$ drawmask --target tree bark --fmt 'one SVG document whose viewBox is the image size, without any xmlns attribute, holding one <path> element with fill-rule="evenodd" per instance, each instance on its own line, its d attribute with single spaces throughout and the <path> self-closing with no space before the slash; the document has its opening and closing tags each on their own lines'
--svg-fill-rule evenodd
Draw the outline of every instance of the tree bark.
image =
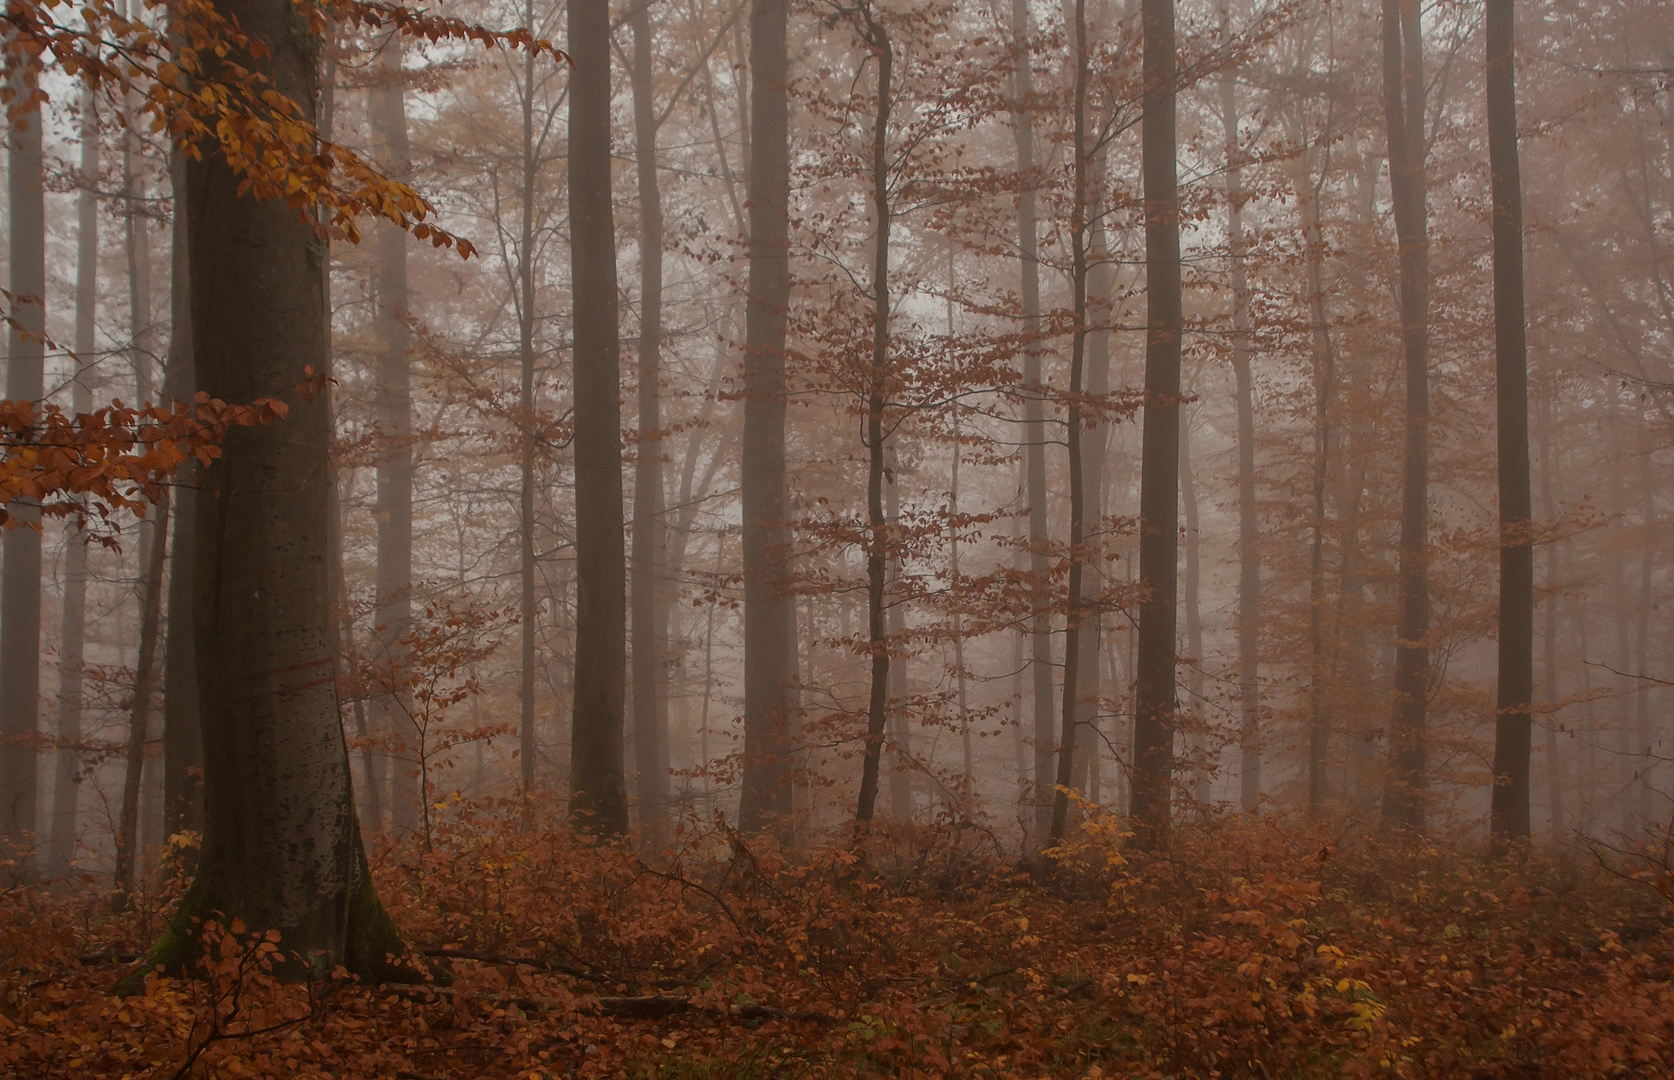
<svg viewBox="0 0 1674 1080">
<path fill-rule="evenodd" d="M 1491 835 L 1499 844 L 1530 836 L 1530 774 L 1534 599 L 1525 310 L 1524 305 L 1521 186 L 1516 121 L 1514 0 L 1486 0 L 1486 79 L 1493 218 L 1494 285 L 1500 546 L 1499 651 L 1493 793 L 1491 803 Z"/>
<path fill-rule="evenodd" d="M 788 766 L 792 619 L 789 584 L 785 430 L 786 394 L 786 320 L 790 297 L 788 238 L 789 190 L 787 0 L 751 0 L 749 143 L 748 155 L 749 277 L 744 360 L 744 414 L 741 453 L 742 538 L 745 594 L 744 754 L 739 827 L 748 832 L 786 825 L 792 808 Z"/>
<path fill-rule="evenodd" d="M 205 758 L 205 836 L 198 872 L 162 940 L 122 989 L 133 992 L 153 964 L 178 969 L 196 951 L 196 917 L 238 918 L 253 930 L 279 930 L 289 973 L 325 976 L 338 964 L 368 980 L 414 978 L 395 929 L 377 897 L 361 845 L 335 688 L 328 555 L 331 412 L 326 392 L 301 401 L 293 388 L 327 369 L 326 246 L 287 204 L 240 194 L 241 181 L 216 145 L 205 145 L 201 159 L 187 162 L 186 197 L 193 349 L 201 388 L 229 403 L 282 394 L 292 405 L 287 418 L 273 425 L 233 430 L 204 474 L 196 541 L 195 624 Z M 274 89 L 292 99 L 311 122 L 317 109 L 319 41 L 296 9 L 282 0 L 222 0 L 215 8 L 265 44 L 262 59 L 237 59 L 269 74 Z"/>
<path fill-rule="evenodd" d="M 54 792 L 48 871 L 54 877 L 68 872 L 75 857 L 80 756 L 75 744 L 80 743 L 84 681 L 88 539 L 73 521 L 66 527 L 64 586 L 61 617 Z M 91 374 L 81 369 L 90 362 L 96 343 L 98 248 L 98 208 L 94 189 L 100 169 L 101 146 L 93 93 L 83 90 L 80 164 L 81 184 L 77 197 L 77 258 L 74 345 L 78 369 L 72 385 L 72 410 L 79 415 L 92 409 Z"/>
<path fill-rule="evenodd" d="M 1024 182 L 1018 196 L 1020 285 L 1026 341 L 1024 355 L 1024 450 L 1029 526 L 1030 569 L 1035 591 L 1031 627 L 1033 782 L 1033 827 L 1038 838 L 1049 835 L 1051 818 L 1053 684 L 1050 597 L 1046 584 L 1048 531 L 1042 355 L 1039 346 L 1041 320 L 1034 149 L 1032 58 L 1031 43 L 1034 27 L 1026 0 L 1012 0 L 1011 31 L 1017 56 L 1012 117 L 1018 171 Z"/>
<path fill-rule="evenodd" d="M 886 632 L 885 573 L 893 555 L 893 521 L 886 517 L 883 496 L 886 451 L 883 413 L 889 387 L 890 314 L 889 275 L 890 214 L 887 133 L 892 100 L 891 80 L 894 54 L 886 28 L 873 17 L 870 7 L 862 7 L 862 32 L 877 66 L 875 111 L 871 149 L 872 213 L 875 229 L 871 284 L 874 304 L 872 349 L 866 406 L 866 444 L 868 452 L 868 635 L 871 663 L 868 721 L 856 818 L 862 824 L 872 821 L 879 784 L 879 768 L 887 720 L 891 660 Z M 907 807 L 901 806 L 902 791 L 895 789 L 893 812 L 897 820 L 910 819 L 911 784 L 905 789 Z"/>
<path fill-rule="evenodd" d="M 381 345 L 376 362 L 375 415 L 381 438 L 377 467 L 374 515 L 377 527 L 375 633 L 382 660 L 400 660 L 400 641 L 411 632 L 414 463 L 410 374 L 407 360 L 409 304 L 406 232 L 396 224 L 380 218 L 375 230 L 377 265 L 377 305 L 373 330 Z M 411 172 L 402 67 L 404 52 L 400 33 L 392 33 L 379 51 L 377 82 L 369 92 L 368 113 L 378 160 L 391 179 L 406 180 Z M 399 694 L 391 690 L 377 697 L 378 726 L 391 736 L 394 759 L 392 823 L 397 832 L 415 831 L 421 819 L 419 772 L 425 767 L 413 744 L 413 724 Z"/>
<path fill-rule="evenodd" d="M 198 471 L 194 462 L 188 462 L 176 474 L 171 500 L 172 535 L 170 541 L 165 650 L 163 664 L 163 774 L 164 831 L 169 835 L 188 830 L 202 833 L 204 826 L 202 810 L 203 752 L 199 709 L 192 607 Z M 197 387 L 192 348 L 184 155 L 177 149 L 171 153 L 170 170 L 175 210 L 171 240 L 171 334 L 164 379 L 164 403 L 192 401 Z"/>
<path fill-rule="evenodd" d="M 523 57 L 521 173 L 521 222 L 517 265 L 518 295 L 520 399 L 525 429 L 520 450 L 519 535 L 520 575 L 520 688 L 519 753 L 522 794 L 527 799 L 535 783 L 537 759 L 535 708 L 536 644 L 539 610 L 536 599 L 535 486 L 536 439 L 534 434 L 536 419 L 534 330 L 536 323 L 535 300 L 535 190 L 538 165 L 534 129 L 535 54 L 527 50 Z M 534 34 L 535 16 L 533 0 L 527 0 L 524 11 L 525 27 Z"/>
<path fill-rule="evenodd" d="M 37 750 L 33 742 L 38 732 L 41 551 L 41 534 L 30 525 L 39 519 L 38 511 L 24 503 L 8 508 L 17 520 L 0 541 L 0 837 L 18 843 L 36 830 Z M 9 260 L 13 315 L 19 325 L 11 329 L 5 396 L 13 400 L 39 401 L 44 395 L 45 229 L 41 117 L 38 107 L 13 118 L 7 158 Z M 26 93 L 20 72 L 7 71 L 16 92 Z M 26 862 L 20 876 L 32 877 L 35 869 Z"/>
<path fill-rule="evenodd" d="M 1176 692 L 1175 644 L 1178 590 L 1178 473 L 1182 312 L 1178 193 L 1176 165 L 1176 71 L 1174 8 L 1173 0 L 1142 0 L 1143 64 L 1142 166 L 1145 213 L 1147 284 L 1147 336 L 1140 503 L 1139 572 L 1143 598 L 1140 605 L 1135 684 L 1135 734 L 1131 810 L 1147 844 L 1165 844 L 1170 820 Z"/>
<path fill-rule="evenodd" d="M 657 129 L 650 7 L 643 5 L 634 8 L 632 84 L 640 222 L 640 294 L 638 400 L 640 441 L 637 446 L 631 569 L 633 724 L 642 841 L 651 847 L 660 843 L 669 806 L 669 746 L 665 630 L 667 618 L 663 566 L 667 551 L 660 409 L 663 221 L 657 167 Z"/>
<path fill-rule="evenodd" d="M 610 18 L 607 0 L 571 0 L 567 15 L 573 69 L 569 90 L 569 181 L 573 302 L 577 601 L 570 805 L 573 813 L 586 815 L 585 826 L 608 834 L 624 834 L 629 829 L 623 739 L 626 662 L 626 556 L 623 532 L 622 451 L 620 428 L 620 352 L 610 150 Z"/>
<path fill-rule="evenodd" d="M 1383 82 L 1393 204 L 1400 260 L 1400 304 L 1405 364 L 1406 425 L 1398 577 L 1398 619 L 1392 717 L 1382 815 L 1386 824 L 1422 830 L 1426 819 L 1427 757 L 1426 717 L 1429 668 L 1428 638 L 1429 622 L 1427 494 L 1429 409 L 1428 400 L 1428 250 L 1425 196 L 1424 88 L 1419 0 L 1382 0 Z"/>
<path fill-rule="evenodd" d="M 132 694 L 123 791 L 115 856 L 113 908 L 120 910 L 126 906 L 135 886 L 137 857 L 140 845 L 140 806 L 146 745 L 149 731 L 156 680 L 156 654 L 160 638 L 165 546 L 162 540 L 169 526 L 169 500 L 166 490 L 154 507 L 154 525 L 158 539 L 152 543 L 148 561 L 142 572 L 140 639 Z"/>
<path fill-rule="evenodd" d="M 1179 474 L 1183 517 L 1184 560 L 1183 601 L 1185 620 L 1185 647 L 1188 652 L 1187 701 L 1183 710 L 1190 719 L 1191 729 L 1188 744 L 1191 750 L 1192 798 L 1200 810 L 1207 806 L 1210 796 L 1210 776 L 1213 770 L 1211 743 L 1204 716 L 1203 639 L 1200 599 L 1201 573 L 1201 538 L 1198 500 L 1191 454 L 1190 413 L 1183 410 L 1180 426 Z"/>
<path fill-rule="evenodd" d="M 1064 838 L 1068 815 L 1068 791 L 1073 779 L 1073 764 L 1079 712 L 1079 669 L 1084 655 L 1080 646 L 1083 612 L 1085 505 L 1082 408 L 1079 397 L 1083 386 L 1087 339 L 1087 155 L 1086 151 L 1087 39 L 1085 0 L 1075 0 L 1073 18 L 1074 91 L 1072 161 L 1073 188 L 1071 205 L 1072 303 L 1074 319 L 1067 424 L 1066 429 L 1070 503 L 1070 552 L 1059 746 L 1048 839 L 1054 847 Z"/>
<path fill-rule="evenodd" d="M 1333 441 L 1331 422 L 1336 377 L 1334 352 L 1326 319 L 1323 268 L 1324 246 L 1319 204 L 1325 179 L 1323 166 L 1317 181 L 1305 154 L 1298 160 L 1294 183 L 1303 233 L 1306 288 L 1314 372 L 1312 495 L 1309 556 L 1309 669 L 1307 774 L 1309 815 L 1319 814 L 1325 798 L 1325 772 L 1331 736 L 1331 720 L 1326 711 L 1327 646 L 1324 621 L 1326 598 L 1325 546 L 1327 493 Z"/>
<path fill-rule="evenodd" d="M 1239 575 L 1237 628 L 1240 777 L 1240 808 L 1247 813 L 1256 810 L 1261 796 L 1262 752 L 1259 687 L 1259 636 L 1261 612 L 1260 537 L 1256 506 L 1254 407 L 1250 335 L 1250 289 L 1246 267 L 1247 245 L 1243 224 L 1242 153 L 1239 146 L 1236 81 L 1230 68 L 1220 79 L 1219 94 L 1227 160 L 1228 244 L 1229 268 L 1233 295 L 1231 355 L 1236 394 L 1239 528 Z"/>
<path fill-rule="evenodd" d="M 1566 820 L 1563 795 L 1563 767 L 1559 757 L 1557 712 L 1559 699 L 1557 633 L 1557 605 L 1559 581 L 1559 544 L 1549 541 L 1545 550 L 1543 630 L 1544 691 L 1547 712 L 1544 728 L 1548 798 L 1554 836 L 1559 839 L 1565 835 Z M 1540 442 L 1542 461 L 1541 479 L 1543 515 L 1549 523 L 1558 516 L 1554 491 L 1555 454 L 1551 425 L 1551 392 L 1542 395 L 1540 403 Z"/>
</svg>

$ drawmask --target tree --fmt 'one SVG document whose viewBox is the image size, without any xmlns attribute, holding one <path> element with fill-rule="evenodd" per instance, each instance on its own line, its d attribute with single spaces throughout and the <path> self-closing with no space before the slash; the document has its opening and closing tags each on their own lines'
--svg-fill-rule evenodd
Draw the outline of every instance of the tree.
<svg viewBox="0 0 1674 1080">
<path fill-rule="evenodd" d="M 196 642 L 204 742 L 205 837 L 197 873 L 165 933 L 127 989 L 155 963 L 174 969 L 194 954 L 196 921 L 211 915 L 277 931 L 291 971 L 326 973 L 339 964 L 369 980 L 412 978 L 397 932 L 377 897 L 362 849 L 336 695 L 328 558 L 331 416 L 326 394 L 307 392 L 283 424 L 235 429 L 203 474 L 194 571 Z M 193 350 L 200 384 L 209 394 L 240 401 L 317 385 L 328 356 L 324 253 L 312 223 L 285 203 L 247 190 L 221 145 L 202 145 L 186 166 L 185 193 Z M 263 44 L 257 59 L 248 48 L 229 51 L 229 58 L 261 74 L 312 125 L 316 107 L 320 41 L 291 5 L 281 0 L 227 0 L 213 8 Z M 206 61 L 211 75 L 220 70 L 218 58 Z"/>
<path fill-rule="evenodd" d="M 1139 575 L 1141 589 L 1135 679 L 1134 762 L 1130 810 L 1151 843 L 1166 843 L 1170 816 L 1176 688 L 1175 647 L 1178 589 L 1178 492 L 1182 311 L 1178 189 L 1176 167 L 1176 77 L 1174 6 L 1172 0 L 1142 0 L 1143 79 L 1142 163 L 1146 245 L 1147 323 L 1139 530 Z"/>
<path fill-rule="evenodd" d="M 376 362 L 375 412 L 381 443 L 377 459 L 375 518 L 377 523 L 376 632 L 380 647 L 389 655 L 412 627 L 413 500 L 414 470 L 410 367 L 407 358 L 410 310 L 406 230 L 385 218 L 376 225 L 377 301 L 374 329 L 381 346 Z M 405 181 L 411 171 L 405 100 L 402 35 L 393 29 L 378 52 L 378 80 L 369 92 L 368 111 L 373 141 L 386 176 Z M 421 813 L 407 704 L 392 692 L 379 698 L 379 726 L 396 747 L 392 824 L 399 832 L 416 829 Z"/>
<path fill-rule="evenodd" d="M 1425 825 L 1426 719 L 1429 671 L 1428 488 L 1428 309 L 1429 269 L 1424 169 L 1424 84 L 1419 0 L 1382 0 L 1382 75 L 1392 194 L 1400 263 L 1400 306 L 1405 367 L 1406 424 L 1398 576 L 1398 619 L 1393 711 L 1383 808 L 1385 822 L 1421 830 Z"/>
<path fill-rule="evenodd" d="M 663 564 L 667 553 L 660 404 L 663 267 L 663 218 L 657 171 L 657 122 L 649 4 L 635 7 L 631 19 L 633 38 L 632 86 L 640 226 L 639 241 L 640 298 L 638 383 L 639 441 L 637 445 L 631 571 L 633 725 L 641 827 L 648 840 L 659 837 L 669 798 L 668 710 L 666 688 L 666 606 Z"/>
<path fill-rule="evenodd" d="M 786 396 L 786 321 L 790 298 L 789 231 L 789 119 L 787 29 L 789 0 L 751 0 L 750 59 L 750 149 L 748 160 L 749 279 L 744 354 L 744 410 L 741 456 L 742 539 L 744 582 L 744 758 L 738 823 L 745 832 L 783 823 L 791 809 L 788 766 L 794 624 L 789 587 L 785 430 Z"/>
<path fill-rule="evenodd" d="M 1516 119 L 1515 38 L 1513 0 L 1486 0 L 1487 107 L 1493 211 L 1494 287 L 1500 540 L 1499 653 L 1491 833 L 1500 844 L 1530 835 L 1530 771 L 1534 601 L 1526 333 L 1523 287 L 1522 202 Z"/>
<path fill-rule="evenodd" d="M 16 844 L 31 844 L 35 828 L 41 610 L 41 539 L 38 508 L 24 502 L 6 507 L 7 514 L 18 519 L 22 527 L 7 528 L 0 544 L 0 838 Z M 45 310 L 45 222 L 41 113 L 38 102 L 31 101 L 29 75 L 22 68 L 35 58 L 32 50 L 10 43 L 6 51 L 12 91 L 30 105 L 11 119 L 11 138 L 7 144 L 10 336 L 5 395 L 13 401 L 36 402 L 44 396 Z"/>
<path fill-rule="evenodd" d="M 567 16 L 573 66 L 570 87 L 569 169 L 574 355 L 576 567 L 577 576 L 575 674 L 570 778 L 572 811 L 587 815 L 586 826 L 607 833 L 626 833 L 629 824 L 623 753 L 626 658 L 626 553 L 624 544 L 615 237 L 612 206 L 610 136 L 610 20 L 607 0 L 572 0 Z"/>
</svg>

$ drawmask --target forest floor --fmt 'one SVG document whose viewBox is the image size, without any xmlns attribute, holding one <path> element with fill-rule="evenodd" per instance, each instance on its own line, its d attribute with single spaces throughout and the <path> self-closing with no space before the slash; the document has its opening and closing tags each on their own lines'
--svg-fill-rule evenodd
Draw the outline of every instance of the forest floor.
<svg viewBox="0 0 1674 1080">
<path fill-rule="evenodd" d="M 1466 850 L 1234 817 L 1180 827 L 1167 854 L 1139 854 L 1113 817 L 1088 820 L 1061 857 L 1020 869 L 980 826 L 927 828 L 874 837 L 861 854 L 848 844 L 787 852 L 713 824 L 688 823 L 656 858 L 559 832 L 523 829 L 512 805 L 457 803 L 443 814 L 427 854 L 417 844 L 381 846 L 372 856 L 383 897 L 411 945 L 452 975 L 445 987 L 364 986 L 344 976 L 311 984 L 281 984 L 265 973 L 273 947 L 241 926 L 219 936 L 198 980 L 151 978 L 143 995 L 118 1000 L 110 990 L 166 915 L 169 889 L 118 916 L 95 888 L 15 888 L 0 895 L 0 1077 L 328 1077 L 433 1078 L 588 1076 L 677 1080 L 730 1077 L 1581 1077 L 1674 1075 L 1674 881 L 1655 851 L 1489 860 Z"/>
</svg>

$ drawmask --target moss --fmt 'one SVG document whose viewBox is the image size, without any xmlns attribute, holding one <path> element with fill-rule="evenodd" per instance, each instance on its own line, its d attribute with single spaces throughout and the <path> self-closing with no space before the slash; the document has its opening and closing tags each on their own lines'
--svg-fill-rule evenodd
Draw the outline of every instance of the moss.
<svg viewBox="0 0 1674 1080">
<path fill-rule="evenodd" d="M 446 969 L 426 961 L 408 950 L 395 925 L 381 901 L 370 877 L 363 872 L 360 886 L 350 900 L 343 967 L 366 983 L 394 982 L 401 983 L 418 983 L 431 979 L 444 985 L 452 981 L 452 976 Z"/>
<path fill-rule="evenodd" d="M 123 997 L 143 993 L 145 977 L 160 967 L 165 974 L 176 975 L 185 973 L 196 960 L 199 948 L 199 921 L 205 906 L 204 899 L 208 892 L 207 878 L 200 873 L 180 901 L 161 935 L 137 966 L 119 981 L 112 992 Z"/>
</svg>

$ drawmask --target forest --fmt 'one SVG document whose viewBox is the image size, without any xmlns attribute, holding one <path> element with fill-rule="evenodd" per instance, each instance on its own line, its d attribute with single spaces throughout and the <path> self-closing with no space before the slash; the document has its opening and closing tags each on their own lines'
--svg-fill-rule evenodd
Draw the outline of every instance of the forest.
<svg viewBox="0 0 1674 1080">
<path fill-rule="evenodd" d="M 0 312 L 7 334 L 0 465 L 0 1077 L 752 1080 L 766 1077 L 1557 1078 L 1674 1076 L 1674 542 L 1674 20 L 1668 0 L 902 0 L 6 0 L 0 20 L 6 136 Z"/>
</svg>

